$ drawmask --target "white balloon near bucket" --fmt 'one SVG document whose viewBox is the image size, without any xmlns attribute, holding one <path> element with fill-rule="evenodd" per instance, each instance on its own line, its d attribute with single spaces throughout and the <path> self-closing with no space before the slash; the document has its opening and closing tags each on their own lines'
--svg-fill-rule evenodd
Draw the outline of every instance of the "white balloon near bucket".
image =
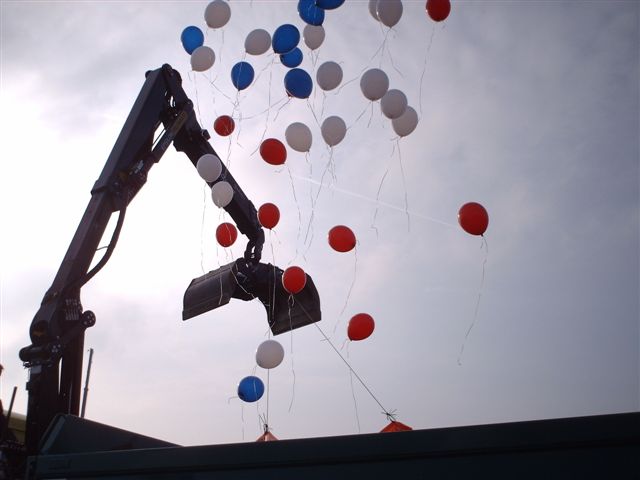
<svg viewBox="0 0 640 480">
<path fill-rule="evenodd" d="M 406 111 L 408 103 L 406 95 L 402 91 L 395 89 L 391 89 L 381 98 L 381 109 L 383 113 L 387 118 L 394 119 L 398 118 Z"/>
<path fill-rule="evenodd" d="M 343 71 L 339 64 L 333 61 L 326 61 L 318 69 L 316 75 L 317 84 L 322 90 L 329 91 L 335 89 L 341 82 L 343 78 Z"/>
<path fill-rule="evenodd" d="M 213 50 L 209 47 L 204 45 L 195 49 L 191 55 L 190 63 L 191 63 L 192 70 L 199 72 L 203 72 L 211 68 L 215 61 L 215 54 Z"/>
<path fill-rule="evenodd" d="M 330 116 L 323 121 L 321 128 L 322 137 L 329 146 L 332 147 L 340 143 L 344 138 L 346 134 L 346 125 L 343 119 L 337 116 Z"/>
<path fill-rule="evenodd" d="M 321 46 L 325 38 L 325 30 L 321 25 L 315 26 L 307 24 L 303 30 L 303 38 L 305 43 L 310 50 L 315 50 Z"/>
<path fill-rule="evenodd" d="M 222 164 L 220 160 L 216 155 L 208 153 L 201 156 L 198 161 L 196 167 L 199 174 L 206 182 L 212 182 L 218 179 L 222 171 Z"/>
<path fill-rule="evenodd" d="M 260 344 L 256 351 L 256 361 L 259 366 L 266 369 L 271 369 L 280 365 L 284 357 L 284 349 L 280 343 L 275 340 L 270 339 L 265 341 Z"/>
<path fill-rule="evenodd" d="M 308 126 L 300 122 L 295 122 L 290 124 L 285 131 L 285 138 L 289 146 L 293 149 L 299 152 L 309 152 L 312 144 L 312 133 Z"/>
<path fill-rule="evenodd" d="M 230 6 L 223 0 L 213 0 L 205 9 L 204 17 L 207 24 L 210 28 L 214 29 L 223 27 L 229 21 L 231 14 Z"/>
<path fill-rule="evenodd" d="M 245 40 L 245 49 L 248 54 L 253 55 L 262 55 L 270 49 L 271 45 L 271 37 L 270 33 L 263 29 L 255 29 L 248 34 Z"/>
<path fill-rule="evenodd" d="M 416 110 L 410 106 L 407 106 L 406 110 L 401 116 L 397 118 L 392 120 L 392 126 L 395 133 L 401 137 L 405 137 L 413 132 L 417 126 L 418 122 L 418 116 Z"/>
<path fill-rule="evenodd" d="M 360 82 L 361 90 L 366 98 L 372 101 L 375 101 L 381 99 L 387 91 L 389 87 L 389 80 L 387 75 L 382 69 L 373 68 L 366 71 L 362 76 Z"/>
<path fill-rule="evenodd" d="M 403 12 L 403 6 L 401 0 L 378 0 L 376 4 L 376 11 L 377 17 L 381 23 L 388 27 L 394 27 L 399 21 Z"/>
<path fill-rule="evenodd" d="M 221 181 L 214 184 L 211 189 L 211 193 L 212 199 L 215 205 L 222 208 L 228 205 L 231 201 L 233 197 L 234 192 L 232 187 L 227 181 Z"/>
</svg>

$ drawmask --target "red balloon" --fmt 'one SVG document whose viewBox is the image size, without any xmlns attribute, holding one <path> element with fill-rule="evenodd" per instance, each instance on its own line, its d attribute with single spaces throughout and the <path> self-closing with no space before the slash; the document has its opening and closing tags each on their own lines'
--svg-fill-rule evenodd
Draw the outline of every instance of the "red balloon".
<svg viewBox="0 0 640 480">
<path fill-rule="evenodd" d="M 350 340 L 355 341 L 366 339 L 373 333 L 375 327 L 375 323 L 372 317 L 365 313 L 360 313 L 353 316 L 349 322 L 347 334 Z"/>
<path fill-rule="evenodd" d="M 236 240 L 238 234 L 235 225 L 228 223 L 222 223 L 217 227 L 216 232 L 216 238 L 219 244 L 224 247 L 228 247 L 232 245 Z"/>
<path fill-rule="evenodd" d="M 265 203 L 259 208 L 258 213 L 258 220 L 262 226 L 269 229 L 273 229 L 278 223 L 280 218 L 280 214 L 279 210 L 277 206 L 271 203 Z"/>
<path fill-rule="evenodd" d="M 485 208 L 477 202 L 469 202 L 461 207 L 458 214 L 458 220 L 460 225 L 467 233 L 482 236 L 488 227 L 489 219 L 488 214 Z"/>
<path fill-rule="evenodd" d="M 260 147 L 260 153 L 263 159 L 268 163 L 272 165 L 280 165 L 284 164 L 287 156 L 286 148 L 282 142 L 276 139 L 272 138 L 268 138 L 263 141 Z"/>
<path fill-rule="evenodd" d="M 437 22 L 443 21 L 447 18 L 449 14 L 451 9 L 451 5 L 449 0 L 427 0 L 426 5 L 426 10 L 431 19 Z"/>
<path fill-rule="evenodd" d="M 291 266 L 286 269 L 283 274 L 282 279 L 283 286 L 286 291 L 291 294 L 296 294 L 303 290 L 306 284 L 306 274 L 302 268 L 295 266 Z"/>
<path fill-rule="evenodd" d="M 222 115 L 215 120 L 214 125 L 214 130 L 221 136 L 228 136 L 234 131 L 235 125 L 233 118 L 227 115 Z"/>
<path fill-rule="evenodd" d="M 356 238 L 353 232 L 350 228 L 343 225 L 334 226 L 329 232 L 328 237 L 328 242 L 333 249 L 339 252 L 347 252 L 353 249 L 356 244 Z"/>
</svg>

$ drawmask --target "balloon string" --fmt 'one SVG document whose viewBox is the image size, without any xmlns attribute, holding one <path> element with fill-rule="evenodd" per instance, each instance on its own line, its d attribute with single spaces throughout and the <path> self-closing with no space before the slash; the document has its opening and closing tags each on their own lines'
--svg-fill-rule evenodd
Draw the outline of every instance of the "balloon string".
<svg viewBox="0 0 640 480">
<path fill-rule="evenodd" d="M 266 411 L 265 432 L 268 431 L 269 419 L 269 404 L 270 384 L 270 369 L 267 369 L 267 386 Z"/>
<path fill-rule="evenodd" d="M 267 109 L 267 115 L 265 121 L 264 129 L 261 137 L 257 147 L 251 154 L 252 157 L 259 149 L 266 135 L 269 124 L 270 109 Z M 269 71 L 268 99 L 267 104 L 270 105 L 271 103 L 271 98 L 272 76 L 273 70 L 272 67 Z M 272 64 L 273 66 L 273 59 Z"/>
<path fill-rule="evenodd" d="M 315 214 L 315 209 L 320 194 L 324 186 L 325 186 L 323 182 L 325 176 L 330 167 L 331 159 L 330 159 L 325 166 L 323 173 L 322 173 L 315 199 L 312 196 L 311 203 L 311 212 L 305 235 L 304 244 L 307 244 L 307 239 L 308 239 L 312 224 Z M 310 248 L 310 241 L 308 245 Z"/>
<path fill-rule="evenodd" d="M 352 372 L 350 370 L 350 383 L 352 396 L 354 404 L 354 408 L 356 420 L 358 431 L 358 433 L 361 433 L 361 427 L 359 417 L 358 407 L 356 398 Z"/>
<path fill-rule="evenodd" d="M 288 315 L 290 326 L 290 350 L 291 364 L 292 380 L 292 394 L 290 403 L 288 411 L 290 413 L 294 404 L 295 396 L 296 375 L 294 366 L 293 337 L 293 329 L 291 315 L 291 309 L 295 301 L 292 294 L 290 295 L 288 301 Z"/>
<path fill-rule="evenodd" d="M 295 204 L 297 208 L 298 216 L 298 229 L 296 241 L 296 248 L 294 260 L 298 257 L 299 251 L 298 246 L 301 234 L 302 217 L 300 205 L 298 201 L 294 183 L 292 174 L 288 164 L 286 164 L 286 168 L 288 172 L 291 184 L 292 189 L 292 193 Z"/>
<path fill-rule="evenodd" d="M 436 30 L 434 22 L 432 29 L 431 35 L 425 55 L 423 68 L 420 80 L 419 95 L 420 113 L 422 117 L 422 113 L 423 115 L 422 104 L 423 106 L 422 97 L 423 82 L 427 67 L 428 56 L 433 43 L 435 32 Z"/>
<path fill-rule="evenodd" d="M 208 185 L 205 183 L 203 186 L 203 207 L 202 211 L 201 232 L 201 240 L 200 257 L 201 269 L 203 274 L 205 273 L 204 262 L 204 240 L 205 218 L 207 202 L 207 189 Z"/>
<path fill-rule="evenodd" d="M 404 192 L 405 209 L 405 213 L 407 217 L 407 222 L 408 232 L 410 232 L 411 222 L 409 210 L 408 197 L 408 193 L 406 183 L 406 179 L 404 171 L 401 152 L 400 145 L 400 136 L 396 140 L 401 176 Z"/>
<path fill-rule="evenodd" d="M 343 306 L 337 321 L 334 326 L 333 333 L 335 334 L 338 325 L 346 309 L 350 299 L 354 286 L 356 282 L 357 274 L 357 261 L 358 263 L 357 254 L 357 246 L 354 250 L 354 265 L 353 276 L 351 284 L 346 297 L 345 302 Z"/>
<path fill-rule="evenodd" d="M 381 193 L 382 188 L 385 180 L 390 170 L 393 155 L 391 155 L 385 171 L 381 179 L 377 192 L 375 201 L 376 205 L 375 211 L 373 216 L 371 228 L 375 230 L 376 234 L 376 238 L 378 238 L 378 230 L 375 225 L 379 209 L 380 202 L 379 201 Z"/>
</svg>

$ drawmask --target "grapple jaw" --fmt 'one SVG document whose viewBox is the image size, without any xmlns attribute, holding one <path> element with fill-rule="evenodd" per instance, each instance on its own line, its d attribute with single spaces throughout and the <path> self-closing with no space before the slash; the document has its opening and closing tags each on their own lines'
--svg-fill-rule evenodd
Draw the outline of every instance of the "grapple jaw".
<svg viewBox="0 0 640 480">
<path fill-rule="evenodd" d="M 273 334 L 277 335 L 321 320 L 320 299 L 316 288 L 310 275 L 307 274 L 306 285 L 302 291 L 294 295 L 285 291 L 282 285 L 283 270 L 274 265 L 248 261 L 241 258 L 193 280 L 185 292 L 183 306 L 183 320 L 186 320 L 229 303 L 231 297 L 247 301 L 258 298 L 266 308 L 268 324 Z"/>
</svg>

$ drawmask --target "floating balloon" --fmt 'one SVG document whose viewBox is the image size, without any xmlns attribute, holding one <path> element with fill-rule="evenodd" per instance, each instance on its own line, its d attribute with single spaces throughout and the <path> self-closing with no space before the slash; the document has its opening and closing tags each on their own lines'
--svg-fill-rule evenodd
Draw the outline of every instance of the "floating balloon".
<svg viewBox="0 0 640 480">
<path fill-rule="evenodd" d="M 284 145 L 280 140 L 273 138 L 268 138 L 261 143 L 260 150 L 260 154 L 266 162 L 272 165 L 281 165 L 285 163 L 287 155 L 286 147 Z"/>
<path fill-rule="evenodd" d="M 325 38 L 325 29 L 321 26 L 306 25 L 303 31 L 304 43 L 312 50 L 319 48 L 323 42 Z"/>
<path fill-rule="evenodd" d="M 303 290 L 306 284 L 306 274 L 303 269 L 297 266 L 291 266 L 286 269 L 283 274 L 282 279 L 283 288 L 290 294 L 296 294 Z"/>
<path fill-rule="evenodd" d="M 451 8 L 450 0 L 427 0 L 426 5 L 426 9 L 427 13 L 431 19 L 437 22 L 443 21 L 449 16 Z"/>
<path fill-rule="evenodd" d="M 231 135 L 235 127 L 235 123 L 232 117 L 228 115 L 222 115 L 217 118 L 214 122 L 214 129 L 217 134 L 221 136 L 226 136 Z"/>
<path fill-rule="evenodd" d="M 328 236 L 328 243 L 333 249 L 339 252 L 347 252 L 353 249 L 356 245 L 356 238 L 353 232 L 350 228 L 343 225 L 339 225 L 330 229 Z"/>
<path fill-rule="evenodd" d="M 395 89 L 389 89 L 381 99 L 381 109 L 383 113 L 387 118 L 394 119 L 399 118 L 406 110 L 408 103 L 406 95 L 402 91 Z"/>
<path fill-rule="evenodd" d="M 199 174 L 206 182 L 213 182 L 218 179 L 222 171 L 222 164 L 220 160 L 216 155 L 208 153 L 201 156 L 198 161 L 196 167 Z"/>
<path fill-rule="evenodd" d="M 346 134 L 346 125 L 342 118 L 336 116 L 332 116 L 325 119 L 322 124 L 321 129 L 322 136 L 328 146 L 332 147 L 340 143 L 344 138 Z"/>
<path fill-rule="evenodd" d="M 303 58 L 303 54 L 301 50 L 297 47 L 285 54 L 281 54 L 280 57 L 281 63 L 287 67 L 292 68 L 299 66 L 302 62 Z"/>
<path fill-rule="evenodd" d="M 298 45 L 300 38 L 299 30 L 293 25 L 289 24 L 285 24 L 278 27 L 275 31 L 272 37 L 272 46 L 275 53 L 280 54 L 286 53 L 294 49 Z"/>
<path fill-rule="evenodd" d="M 317 6 L 325 10 L 330 10 L 335 9 L 339 7 L 343 4 L 345 0 L 316 0 L 315 2 Z"/>
<path fill-rule="evenodd" d="M 237 63 L 232 67 L 231 74 L 231 79 L 233 84 L 238 90 L 242 90 L 247 88 L 252 82 L 254 78 L 254 70 L 252 66 L 247 62 L 242 61 Z"/>
<path fill-rule="evenodd" d="M 191 63 L 192 70 L 199 72 L 203 72 L 207 70 L 212 67 L 215 61 L 215 54 L 213 50 L 209 47 L 204 45 L 195 49 L 191 55 L 190 63 Z"/>
<path fill-rule="evenodd" d="M 186 52 L 191 55 L 196 49 L 204 44 L 204 34 L 198 27 L 194 26 L 187 26 L 183 31 L 181 35 L 181 42 Z"/>
<path fill-rule="evenodd" d="M 277 206 L 272 203 L 264 203 L 258 210 L 258 220 L 262 226 L 268 229 L 272 229 L 278 224 L 280 217 L 280 212 Z"/>
<path fill-rule="evenodd" d="M 268 51 L 271 45 L 271 35 L 266 30 L 262 29 L 255 29 L 248 34 L 245 40 L 245 49 L 248 54 L 253 55 L 259 55 L 263 54 Z"/>
<path fill-rule="evenodd" d="M 212 186 L 211 191 L 212 199 L 215 205 L 222 208 L 228 205 L 231 201 L 233 197 L 234 192 L 232 186 L 228 182 L 224 181 L 219 181 Z"/>
<path fill-rule="evenodd" d="M 317 6 L 315 0 L 299 0 L 298 5 L 298 12 L 301 19 L 306 23 L 310 25 L 318 26 L 323 24 L 325 18 L 325 14 L 324 9 Z"/>
<path fill-rule="evenodd" d="M 461 227 L 468 233 L 474 235 L 482 236 L 485 232 L 488 226 L 489 218 L 487 211 L 481 204 L 474 202 L 470 202 L 463 205 L 460 209 L 458 215 L 458 220 Z"/>
<path fill-rule="evenodd" d="M 231 15 L 231 10 L 229 4 L 222 0 L 213 0 L 205 9 L 204 17 L 208 26 L 213 29 L 220 28 L 227 24 Z"/>
<path fill-rule="evenodd" d="M 217 227 L 216 232 L 216 238 L 219 244 L 224 247 L 228 247 L 232 245 L 236 241 L 238 234 L 235 225 L 228 223 L 222 223 Z"/>
<path fill-rule="evenodd" d="M 353 341 L 359 341 L 368 338 L 373 332 L 375 327 L 375 323 L 373 319 L 369 314 L 364 313 L 360 313 L 353 316 L 350 320 L 348 326 L 348 338 Z"/>
<path fill-rule="evenodd" d="M 339 64 L 333 61 L 327 61 L 320 65 L 317 71 L 316 76 L 317 84 L 322 90 L 329 91 L 335 89 L 341 82 L 343 78 L 343 71 Z"/>
<path fill-rule="evenodd" d="M 285 89 L 289 96 L 303 99 L 309 97 L 313 87 L 313 83 L 311 77 L 304 69 L 294 68 L 287 72 L 284 79 Z"/>
<path fill-rule="evenodd" d="M 411 106 L 407 106 L 405 112 L 399 117 L 392 120 L 392 126 L 395 133 L 401 137 L 405 137 L 413 132 L 417 126 L 418 122 L 418 116 L 416 111 Z"/>
<path fill-rule="evenodd" d="M 394 420 L 390 422 L 387 426 L 382 429 L 381 433 L 395 432 L 408 431 L 414 430 L 412 428 L 400 422 Z"/>
<path fill-rule="evenodd" d="M 376 4 L 376 9 L 377 17 L 381 23 L 388 27 L 394 27 L 399 21 L 403 12 L 403 6 L 401 0 L 378 0 Z"/>
<path fill-rule="evenodd" d="M 312 133 L 308 126 L 299 122 L 295 122 L 290 124 L 285 131 L 285 139 L 291 148 L 299 152 L 307 152 L 310 150 L 312 143 Z"/>
<path fill-rule="evenodd" d="M 285 353 L 282 345 L 277 340 L 270 339 L 261 343 L 256 351 L 256 362 L 261 368 L 270 369 L 277 367 L 282 362 Z"/>
<path fill-rule="evenodd" d="M 372 101 L 375 101 L 381 99 L 387 91 L 389 86 L 389 79 L 385 72 L 377 68 L 373 68 L 366 71 L 362 76 L 360 82 L 361 90 L 366 98 Z"/>
<path fill-rule="evenodd" d="M 241 380 L 239 384 L 237 389 L 238 397 L 242 400 L 246 402 L 250 403 L 254 402 L 258 400 L 263 396 L 265 388 L 263 383 L 261 379 L 255 376 L 247 376 Z"/>
</svg>

